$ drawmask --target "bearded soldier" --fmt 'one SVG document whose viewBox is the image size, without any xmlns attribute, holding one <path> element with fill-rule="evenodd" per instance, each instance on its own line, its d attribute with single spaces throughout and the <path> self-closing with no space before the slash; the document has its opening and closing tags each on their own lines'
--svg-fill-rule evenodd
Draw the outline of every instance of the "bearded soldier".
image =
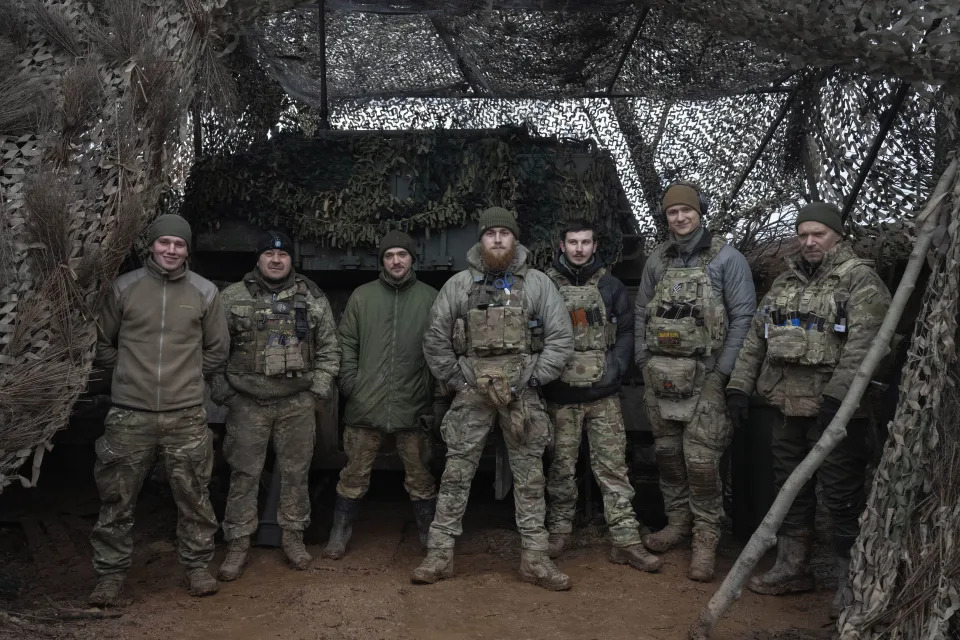
<svg viewBox="0 0 960 640">
<path fill-rule="evenodd" d="M 636 360 L 643 373 L 645 384 L 645 405 L 653 432 L 660 482 L 668 523 L 664 529 L 644 537 L 643 542 L 652 551 L 663 552 L 693 538 L 693 553 L 687 576 L 694 581 L 711 581 L 715 572 L 715 553 L 720 534 L 723 503 L 718 463 L 732 436 L 732 426 L 725 413 L 724 389 L 749 326 L 756 300 L 752 276 L 745 258 L 722 238 L 712 236 L 701 224 L 707 208 L 696 187 L 686 183 L 674 183 L 664 191 L 661 207 L 669 232 L 669 239 L 654 250 L 644 267 L 636 304 Z"/>
<path fill-rule="evenodd" d="M 561 252 L 546 273 L 559 289 L 571 317 L 574 339 L 574 355 L 567 363 L 558 379 L 544 387 L 548 412 L 555 426 L 553 457 L 547 476 L 547 520 L 551 558 L 557 558 L 568 545 L 577 501 L 576 467 L 583 431 L 587 432 L 590 448 L 590 465 L 602 493 L 605 516 L 613 544 L 609 560 L 645 571 L 657 571 L 663 562 L 647 551 L 641 541 L 638 522 L 632 506 L 634 491 L 629 481 L 625 459 L 626 437 L 618 393 L 621 379 L 629 365 L 634 345 L 633 310 L 622 282 L 607 272 L 596 253 L 598 246 L 593 225 L 585 220 L 576 220 L 566 226 L 560 247 Z"/>
<path fill-rule="evenodd" d="M 810 450 L 838 410 L 869 347 L 875 338 L 890 304 L 890 293 L 869 262 L 858 258 L 843 240 L 843 225 L 838 207 L 817 201 L 801 208 L 796 221 L 800 256 L 788 262 L 788 269 L 775 280 L 769 293 L 762 300 L 727 388 L 728 411 L 736 424 L 747 421 L 750 395 L 756 393 L 780 410 L 781 417 L 773 426 L 774 475 L 778 490 Z M 854 418 L 847 427 L 847 437 L 832 451 L 817 472 L 826 506 L 830 510 L 840 583 L 833 603 L 835 612 L 843 608 L 851 548 L 859 532 L 858 519 L 865 505 L 864 484 L 867 459 L 867 420 Z M 807 483 L 790 508 L 779 531 L 777 561 L 771 570 L 750 580 L 747 587 L 760 594 L 780 594 L 813 590 L 815 584 L 809 567 L 816 507 L 814 480 Z"/>
<path fill-rule="evenodd" d="M 303 542 L 303 531 L 310 522 L 310 505 L 307 482 L 315 439 L 317 404 L 329 401 L 341 358 L 331 308 L 324 294 L 312 281 L 296 273 L 292 265 L 293 243 L 284 232 L 268 231 L 259 244 L 256 268 L 222 293 L 231 335 L 231 350 L 225 372 L 216 378 L 211 392 L 215 403 L 228 405 L 224 453 L 232 471 L 223 528 L 228 550 L 217 577 L 226 582 L 239 578 L 245 565 L 252 535 L 258 526 L 257 499 L 260 477 L 271 437 L 276 451 L 275 471 L 280 472 L 281 484 L 277 521 L 282 530 L 282 548 L 292 568 L 305 570 L 312 559 Z"/>
<path fill-rule="evenodd" d="M 405 470 L 405 487 L 411 499 L 421 541 L 424 547 L 435 507 L 436 483 L 424 461 L 429 455 L 429 437 L 422 427 L 423 419 L 432 413 L 433 381 L 423 355 L 423 336 L 437 292 L 433 287 L 418 281 L 412 266 L 416 256 L 416 247 L 412 238 L 401 231 L 391 231 L 381 239 L 379 249 L 381 268 L 379 280 L 358 287 L 349 298 L 338 330 L 342 353 L 340 372 L 340 390 L 347 400 L 344 416 L 344 448 L 348 461 L 339 478 L 333 525 L 328 543 L 322 554 L 325 558 L 340 559 L 344 555 L 361 502 L 369 487 L 372 469 L 384 435 L 392 436 Z"/>
<path fill-rule="evenodd" d="M 432 321 L 424 338 L 424 352 L 433 376 L 457 393 L 440 429 L 448 450 L 435 515 L 428 538 L 428 555 L 411 577 L 414 583 L 432 583 L 453 575 L 453 549 L 456 536 L 460 535 L 471 483 L 487 436 L 497 421 L 507 446 L 513 478 L 516 521 L 522 539 L 520 579 L 553 590 L 570 589 L 570 579 L 558 570 L 548 555 L 548 535 L 544 525 L 545 510 L 542 456 L 550 438 L 550 425 L 537 389 L 557 377 L 572 353 L 571 325 L 561 296 L 546 275 L 527 266 L 528 251 L 518 243 L 519 229 L 513 213 L 497 206 L 485 210 L 479 218 L 479 241 L 467 254 L 469 268 L 455 275 L 442 288 L 431 312 Z"/>
</svg>

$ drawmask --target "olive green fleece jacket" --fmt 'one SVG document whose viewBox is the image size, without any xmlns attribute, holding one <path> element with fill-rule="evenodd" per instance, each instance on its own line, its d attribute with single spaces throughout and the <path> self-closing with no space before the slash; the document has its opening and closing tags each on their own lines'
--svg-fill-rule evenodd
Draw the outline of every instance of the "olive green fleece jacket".
<svg viewBox="0 0 960 640">
<path fill-rule="evenodd" d="M 340 366 L 339 389 L 347 399 L 344 415 L 344 426 L 377 429 L 388 433 L 417 428 L 417 417 L 431 413 L 433 398 L 433 380 L 423 354 L 423 336 L 429 322 L 431 307 L 438 293 L 433 287 L 419 281 L 412 269 L 406 278 L 398 283 L 381 272 L 378 280 L 358 287 L 350 296 L 338 328 L 338 334 L 342 352 Z"/>
<path fill-rule="evenodd" d="M 149 257 L 146 266 L 118 277 L 113 283 L 98 319 L 98 343 L 95 364 L 113 369 L 112 400 L 114 405 L 149 411 L 169 411 L 201 405 L 204 400 L 204 378 L 222 366 L 228 355 L 230 342 L 226 319 L 216 286 L 184 266 L 175 272 L 167 273 Z"/>
</svg>

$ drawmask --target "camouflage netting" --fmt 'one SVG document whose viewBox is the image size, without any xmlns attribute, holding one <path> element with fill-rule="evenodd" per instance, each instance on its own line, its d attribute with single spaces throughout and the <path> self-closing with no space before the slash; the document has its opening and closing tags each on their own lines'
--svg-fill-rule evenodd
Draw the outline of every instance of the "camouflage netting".
<svg viewBox="0 0 960 640">
<path fill-rule="evenodd" d="M 910 244 L 913 214 L 956 147 L 956 90 L 960 85 L 960 22 L 954 2 L 775 0 L 656 0 L 636 2 L 624 0 L 326 0 L 322 26 L 317 7 L 290 0 L 0 0 L 0 197 L 0 488 L 19 477 L 19 469 L 32 455 L 37 462 L 56 430 L 62 428 L 91 367 L 95 317 L 103 290 L 159 202 L 175 207 L 195 154 L 226 163 L 283 134 L 308 139 L 319 129 L 484 128 L 523 124 L 544 136 L 591 138 L 613 158 L 641 233 L 652 240 L 658 231 L 650 214 L 665 183 L 677 178 L 698 180 L 712 203 L 711 224 L 753 254 L 788 233 L 796 206 L 821 197 L 848 205 L 850 230 L 873 258 L 901 257 Z M 900 540 L 954 545 L 958 527 L 955 494 L 923 478 L 933 465 L 930 420 L 910 404 L 944 368 L 928 365 L 919 354 L 915 373 L 908 376 L 893 448 L 909 448 L 910 455 L 888 455 L 888 477 L 917 477 L 924 508 L 901 504 L 884 532 L 896 530 Z M 896 560 L 897 549 L 866 545 L 862 560 L 866 615 L 847 617 L 847 637 L 880 638 L 891 622 L 892 603 L 918 584 L 956 585 L 956 572 L 945 555 L 922 563 Z M 920 319 L 915 354 L 940 349 L 944 363 L 956 360 L 947 333 L 934 328 L 956 310 L 957 289 L 945 256 L 937 273 L 939 303 L 932 299 Z M 913 619 L 937 621 L 923 637 L 942 638 L 956 608 L 956 594 L 947 586 L 911 601 Z M 310 230 L 332 244 L 344 241 L 329 223 Z M 313 200 L 291 214 L 302 223 L 322 210 Z M 369 238 L 376 223 L 357 217 L 357 238 Z M 886 499 L 877 489 L 871 504 L 883 518 Z"/>
</svg>

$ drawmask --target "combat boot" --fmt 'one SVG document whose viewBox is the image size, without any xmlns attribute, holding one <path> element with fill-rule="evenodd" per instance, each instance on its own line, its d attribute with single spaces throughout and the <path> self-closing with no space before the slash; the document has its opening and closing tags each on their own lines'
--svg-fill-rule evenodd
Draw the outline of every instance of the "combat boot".
<svg viewBox="0 0 960 640">
<path fill-rule="evenodd" d="M 334 518 L 328 542 L 321 554 L 324 558 L 338 560 L 342 558 L 345 554 L 347 544 L 352 534 L 352 526 L 359 512 L 360 500 L 342 497 L 338 493 L 334 510 Z"/>
<path fill-rule="evenodd" d="M 201 597 L 217 593 L 219 588 L 219 584 L 206 568 L 195 568 L 187 570 L 188 591 L 190 595 L 197 597 Z"/>
<path fill-rule="evenodd" d="M 692 526 L 692 519 L 689 514 L 679 516 L 668 516 L 668 524 L 662 529 L 655 533 L 643 536 L 642 541 L 645 547 L 651 551 L 661 553 L 679 546 L 684 546 L 690 541 Z"/>
<path fill-rule="evenodd" d="M 559 570 L 550 558 L 547 552 L 537 551 L 526 549 L 521 549 L 520 581 L 537 585 L 552 591 L 560 591 L 569 590 L 572 585 L 570 578 Z"/>
<path fill-rule="evenodd" d="M 217 577 L 219 581 L 228 582 L 238 579 L 241 575 L 244 569 L 250 545 L 250 537 L 245 535 L 228 542 L 227 550 L 223 561 L 219 569 Z"/>
<path fill-rule="evenodd" d="M 428 536 L 431 524 L 435 515 L 436 499 L 426 499 L 424 500 L 413 500 L 412 505 L 416 521 L 421 548 L 427 549 Z"/>
<path fill-rule="evenodd" d="M 707 531 L 696 531 L 693 535 L 691 562 L 686 576 L 692 580 L 702 582 L 711 582 L 715 576 L 715 567 L 716 549 L 718 545 L 719 537 L 718 533 Z"/>
<path fill-rule="evenodd" d="M 288 560 L 291 567 L 297 570 L 303 570 L 307 569 L 313 557 L 308 553 L 303 542 L 303 532 L 298 530 L 283 529 L 282 534 L 282 549 Z"/>
<path fill-rule="evenodd" d="M 115 606 L 119 601 L 125 579 L 125 573 L 119 572 L 104 575 L 99 578 L 95 587 L 89 596 L 87 601 L 90 606 L 103 607 Z"/>
<path fill-rule="evenodd" d="M 838 584 L 836 592 L 832 602 L 831 613 L 831 618 L 835 619 L 839 617 L 843 610 L 852 602 L 853 596 L 849 582 L 850 556 L 838 556 L 836 559 L 836 567 Z"/>
<path fill-rule="evenodd" d="M 551 559 L 556 559 L 569 547 L 571 534 L 563 533 L 550 533 L 548 539 L 548 554 Z"/>
<path fill-rule="evenodd" d="M 781 534 L 778 538 L 777 558 L 773 567 L 761 576 L 755 576 L 749 580 L 747 585 L 750 590 L 763 595 L 776 595 L 807 592 L 814 590 L 814 579 L 809 567 L 813 539 L 811 530 L 804 530 L 789 534 Z"/>
<path fill-rule="evenodd" d="M 617 564 L 627 564 L 636 569 L 647 572 L 655 572 L 659 570 L 663 563 L 662 559 L 650 553 L 643 544 L 636 544 L 625 547 L 612 547 L 609 556 L 610 561 Z"/>
<path fill-rule="evenodd" d="M 448 549 L 430 548 L 423 562 L 413 572 L 411 579 L 413 583 L 422 584 L 433 584 L 440 580 L 453 577 L 453 549 Z"/>
</svg>

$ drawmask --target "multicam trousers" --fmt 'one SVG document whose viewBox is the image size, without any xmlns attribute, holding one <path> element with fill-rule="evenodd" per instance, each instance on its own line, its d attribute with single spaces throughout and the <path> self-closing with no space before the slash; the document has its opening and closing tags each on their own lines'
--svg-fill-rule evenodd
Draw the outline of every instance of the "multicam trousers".
<svg viewBox="0 0 960 640">
<path fill-rule="evenodd" d="M 383 438 L 386 434 L 376 429 L 353 427 L 345 427 L 343 436 L 345 452 L 348 458 L 346 466 L 342 469 L 336 490 L 340 496 L 351 499 L 360 499 L 366 494 L 369 487 L 372 469 L 377 455 L 380 450 Z M 437 493 L 435 479 L 428 469 L 425 460 L 430 454 L 427 434 L 420 428 L 411 430 L 398 431 L 393 434 L 397 451 L 405 470 L 404 486 L 412 500 L 424 500 L 436 498 Z"/>
<path fill-rule="evenodd" d="M 229 411 L 226 422 L 227 433 L 224 444 L 224 455 L 231 468 L 230 486 L 223 525 L 224 537 L 227 541 L 253 534 L 258 527 L 257 500 L 260 477 L 264 465 L 269 441 L 272 435 L 276 454 L 275 469 L 279 469 L 281 479 L 280 500 L 277 512 L 277 521 L 281 528 L 291 530 L 305 530 L 310 521 L 310 502 L 308 488 L 308 477 L 314 449 L 316 424 L 314 398 L 308 391 L 301 392 L 262 404 L 251 397 L 238 393 L 228 403 Z"/>
<path fill-rule="evenodd" d="M 583 431 L 587 432 L 590 454 L 590 464 L 602 494 L 605 516 L 614 546 L 623 547 L 640 544 L 639 526 L 632 504 L 634 490 L 628 479 L 626 461 L 626 436 L 618 397 L 614 395 L 594 401 L 576 404 L 547 403 L 547 410 L 554 425 L 554 452 L 547 476 L 547 529 L 552 533 L 571 533 L 577 499 L 576 465 Z"/>
<path fill-rule="evenodd" d="M 102 504 L 98 520 L 90 537 L 93 550 L 93 565 L 98 576 L 121 572 L 130 568 L 135 505 L 144 481 L 158 453 L 162 457 L 178 512 L 177 537 L 180 563 L 189 569 L 206 567 L 214 555 L 214 535 L 218 526 L 209 498 L 208 488 L 213 466 L 212 438 L 207 427 L 206 413 L 201 405 L 181 410 L 154 412 L 112 407 L 106 416 L 104 435 L 97 440 L 95 446 L 97 457 L 94 473 Z"/>
<path fill-rule="evenodd" d="M 491 404 L 486 394 L 471 387 L 459 390 L 441 425 L 441 434 L 447 446 L 447 457 L 438 497 L 435 518 L 431 525 L 428 548 L 453 548 L 456 536 L 462 534 L 462 519 L 466 509 L 470 488 L 487 437 L 498 420 L 504 436 L 514 483 L 515 517 L 523 548 L 541 552 L 548 549 L 548 537 L 544 524 L 545 515 L 544 480 L 542 457 L 550 438 L 550 425 L 541 400 L 533 390 L 525 388 L 507 407 L 497 408 Z"/>
<path fill-rule="evenodd" d="M 732 425 L 726 413 L 723 382 L 717 374 L 709 374 L 701 392 L 693 419 L 687 423 L 662 418 L 656 398 L 650 385 L 646 385 L 644 401 L 655 442 L 655 450 L 666 514 L 670 522 L 688 522 L 692 514 L 694 531 L 702 531 L 719 535 L 723 513 L 719 461 L 732 436 Z"/>
</svg>

